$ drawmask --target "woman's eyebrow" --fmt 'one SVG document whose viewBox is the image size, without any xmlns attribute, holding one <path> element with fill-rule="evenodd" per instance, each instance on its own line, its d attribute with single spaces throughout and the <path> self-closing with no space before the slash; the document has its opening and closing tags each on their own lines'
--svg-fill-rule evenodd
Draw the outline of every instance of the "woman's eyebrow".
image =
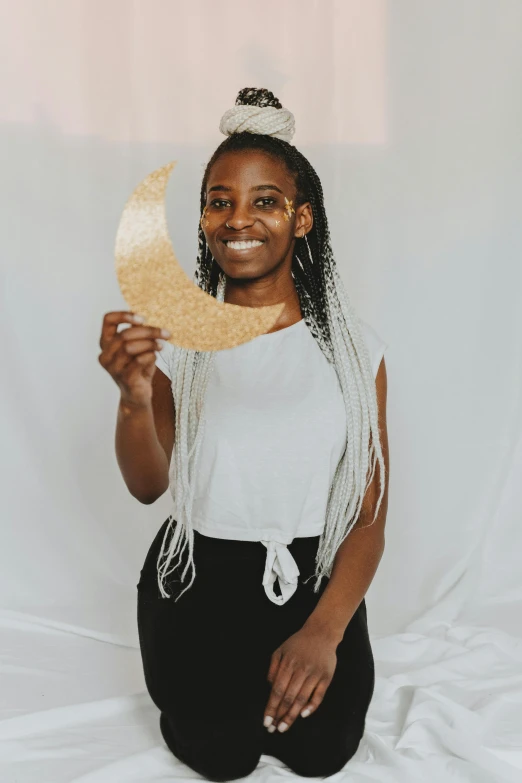
<svg viewBox="0 0 522 783">
<path fill-rule="evenodd" d="M 252 187 L 251 190 L 255 191 L 266 190 L 274 190 L 282 194 L 283 192 L 280 188 L 275 185 L 271 184 L 265 184 Z M 219 191 L 229 192 L 233 190 L 233 188 L 228 186 L 222 185 L 216 185 L 209 188 L 208 192 Z"/>
<path fill-rule="evenodd" d="M 251 188 L 251 190 L 259 191 L 262 190 L 274 190 L 282 194 L 283 192 L 282 190 L 275 185 L 271 184 L 267 184 L 265 185 L 261 185 Z"/>
</svg>

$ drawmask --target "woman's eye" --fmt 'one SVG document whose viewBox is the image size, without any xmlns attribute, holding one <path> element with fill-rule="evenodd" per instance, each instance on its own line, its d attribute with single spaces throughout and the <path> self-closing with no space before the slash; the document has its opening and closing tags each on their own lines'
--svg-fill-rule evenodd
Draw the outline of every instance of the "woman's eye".
<svg viewBox="0 0 522 783">
<path fill-rule="evenodd" d="M 209 206 L 214 207 L 218 209 L 222 209 L 222 208 L 230 205 L 230 201 L 223 199 L 215 199 L 210 202 Z M 269 197 L 264 197 L 257 200 L 256 203 L 257 205 L 269 207 L 276 203 L 276 199 Z"/>
</svg>

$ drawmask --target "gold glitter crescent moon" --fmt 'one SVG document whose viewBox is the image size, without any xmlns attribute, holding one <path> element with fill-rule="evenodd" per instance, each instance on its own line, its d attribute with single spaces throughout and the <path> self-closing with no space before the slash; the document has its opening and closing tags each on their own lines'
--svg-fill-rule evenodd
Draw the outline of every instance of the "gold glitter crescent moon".
<svg viewBox="0 0 522 783">
<path fill-rule="evenodd" d="M 130 309 L 144 316 L 146 324 L 167 329 L 171 332 L 170 342 L 186 349 L 208 351 L 234 347 L 269 331 L 284 309 L 284 302 L 269 306 L 249 307 L 222 302 L 204 291 L 191 281 L 177 261 L 168 232 L 165 207 L 165 194 L 169 176 L 177 161 L 173 161 L 149 174 L 134 191 L 124 208 L 117 232 L 115 250 L 116 272 L 121 292 Z"/>
</svg>

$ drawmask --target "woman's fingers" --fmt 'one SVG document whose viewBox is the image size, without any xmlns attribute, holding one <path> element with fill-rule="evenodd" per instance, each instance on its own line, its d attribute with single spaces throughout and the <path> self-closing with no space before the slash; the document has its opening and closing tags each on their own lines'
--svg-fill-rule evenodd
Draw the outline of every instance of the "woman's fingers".
<svg viewBox="0 0 522 783">
<path fill-rule="evenodd" d="M 307 677 L 307 673 L 298 668 L 293 671 L 286 688 L 280 700 L 275 713 L 274 722 L 278 724 L 284 715 L 286 715 L 291 709 L 300 692 L 301 688 Z M 307 700 L 306 697 L 303 701 L 303 707 Z"/>
<path fill-rule="evenodd" d="M 109 312 L 104 315 L 100 340 L 100 347 L 104 352 L 111 343 L 115 335 L 116 335 L 119 324 L 124 323 L 138 324 L 143 323 L 144 319 L 142 316 L 130 312 L 122 311 L 115 311 L 113 312 Z"/>
<path fill-rule="evenodd" d="M 312 696 L 305 705 L 301 711 L 301 717 L 305 718 L 316 710 L 323 700 L 323 699 L 331 680 L 324 678 L 319 681 L 314 691 Z"/>
<path fill-rule="evenodd" d="M 117 372 L 121 372 L 133 360 L 141 364 L 151 361 L 153 356 L 155 358 L 155 351 L 161 350 L 162 346 L 155 338 L 144 340 L 122 341 L 114 356 L 114 368 Z"/>
<path fill-rule="evenodd" d="M 161 350 L 163 344 L 159 340 L 170 337 L 170 332 L 157 327 L 138 325 L 143 321 L 143 317 L 129 312 L 109 312 L 104 315 L 100 345 L 102 349 L 102 354 L 99 358 L 101 363 L 104 367 L 111 368 L 110 371 L 118 374 L 122 373 L 133 359 L 140 364 L 144 364 L 151 360 L 155 351 Z M 121 323 L 129 323 L 130 327 L 119 332 L 116 330 Z"/>
<path fill-rule="evenodd" d="M 156 352 L 163 348 L 164 340 L 172 335 L 162 328 L 143 324 L 144 318 L 131 312 L 117 311 L 104 314 L 100 341 L 101 353 L 98 357 L 99 364 L 107 371 L 119 388 L 123 399 L 138 404 L 150 404 L 152 397 L 152 380 L 155 370 Z M 127 324 L 128 328 L 118 331 L 119 324 Z"/>
<path fill-rule="evenodd" d="M 268 680 L 273 682 L 269 698 L 265 710 L 265 726 L 274 725 L 280 704 L 284 697 L 293 674 L 293 669 L 290 665 L 286 663 L 279 650 L 276 650 L 272 656 L 271 664 L 269 669 Z M 266 719 L 268 718 L 273 720 L 269 723 Z"/>
<path fill-rule="evenodd" d="M 279 665 L 282 658 L 282 652 L 279 648 L 275 650 L 271 657 L 271 661 L 269 669 L 267 676 L 267 680 L 273 683 L 278 671 Z"/>
<path fill-rule="evenodd" d="M 274 723 L 277 724 L 276 728 L 280 731 L 284 731 L 291 726 L 309 701 L 316 686 L 319 680 L 317 675 L 307 675 L 303 672 L 302 676 L 294 676 L 291 681 L 284 699 L 281 701 L 279 710 Z M 288 699 L 284 700 L 288 694 Z"/>
<path fill-rule="evenodd" d="M 287 730 L 299 716 L 306 717 L 316 711 L 323 699 L 332 678 L 322 677 L 316 674 L 307 675 L 303 670 L 295 670 L 291 675 L 289 668 L 285 671 L 281 667 L 278 672 L 273 685 L 271 694 L 265 711 L 265 725 L 271 731 L 278 730 L 282 732 Z M 266 720 L 268 715 L 272 720 L 269 725 Z"/>
</svg>

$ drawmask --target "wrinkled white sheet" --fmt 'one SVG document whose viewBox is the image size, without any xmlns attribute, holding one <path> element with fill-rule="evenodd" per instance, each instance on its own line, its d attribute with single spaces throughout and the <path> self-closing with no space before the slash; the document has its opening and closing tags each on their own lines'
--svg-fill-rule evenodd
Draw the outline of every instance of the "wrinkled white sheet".
<svg viewBox="0 0 522 783">
<path fill-rule="evenodd" d="M 163 741 L 158 724 L 159 713 L 145 689 L 133 621 L 134 605 L 118 607 L 129 626 L 118 636 L 9 610 L 0 614 L 2 644 L 0 746 L 0 779 L 5 783 L 157 783 L 165 781 L 188 781 L 200 777 L 170 754 Z M 499 629 L 467 625 L 431 624 L 431 628 L 372 638 L 377 674 L 375 693 L 368 714 L 366 732 L 356 754 L 335 779 L 347 783 L 374 781 L 381 783 L 443 783 L 519 783 L 522 778 L 522 639 Z M 277 759 L 263 755 L 257 769 L 248 779 L 267 783 L 278 779 L 299 778 Z M 520 604 L 509 607 L 514 616 L 520 616 Z"/>
</svg>

